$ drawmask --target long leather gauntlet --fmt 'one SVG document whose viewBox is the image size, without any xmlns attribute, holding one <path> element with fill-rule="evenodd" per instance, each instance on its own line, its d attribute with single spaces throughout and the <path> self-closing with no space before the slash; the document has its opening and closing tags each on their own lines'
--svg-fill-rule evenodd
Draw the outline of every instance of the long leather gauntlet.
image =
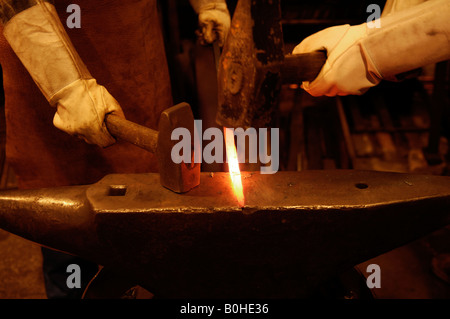
<svg viewBox="0 0 450 319">
<path fill-rule="evenodd" d="M 70 40 L 58 16 L 54 6 L 47 2 L 39 0 L 35 5 L 14 15 L 5 25 L 4 30 L 5 37 L 39 88 L 51 105 L 58 108 L 53 122 L 56 127 L 70 134 L 81 138 L 90 143 L 105 147 L 115 142 L 114 138 L 109 134 L 104 122 L 105 114 L 114 113 L 123 116 L 121 108 L 117 101 L 113 98 L 103 86 L 98 85 L 81 59 Z"/>
</svg>

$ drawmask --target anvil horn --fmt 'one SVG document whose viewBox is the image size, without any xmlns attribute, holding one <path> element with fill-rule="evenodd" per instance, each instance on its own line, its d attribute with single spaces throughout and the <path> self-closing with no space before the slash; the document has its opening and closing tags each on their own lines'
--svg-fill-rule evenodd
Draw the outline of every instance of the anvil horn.
<svg viewBox="0 0 450 319">
<path fill-rule="evenodd" d="M 12 233 L 40 244 L 44 246 L 78 255 L 93 256 L 98 252 L 99 246 L 97 239 L 94 220 L 95 216 L 90 209 L 86 197 L 87 186 L 76 186 L 74 187 L 46 188 L 37 190 L 8 190 L 0 193 L 0 227 Z"/>
<path fill-rule="evenodd" d="M 305 297 L 321 283 L 356 265 L 421 237 L 450 223 L 450 177 L 346 170 L 323 171 L 279 172 L 274 175 L 243 172 L 243 185 L 247 206 L 239 208 L 231 188 L 228 173 L 202 174 L 200 186 L 185 194 L 177 194 L 160 186 L 158 174 L 109 175 L 93 185 L 24 191 L 6 191 L 0 194 L 0 227 L 37 243 L 77 255 L 129 276 L 133 281 L 162 298 L 294 298 Z"/>
</svg>

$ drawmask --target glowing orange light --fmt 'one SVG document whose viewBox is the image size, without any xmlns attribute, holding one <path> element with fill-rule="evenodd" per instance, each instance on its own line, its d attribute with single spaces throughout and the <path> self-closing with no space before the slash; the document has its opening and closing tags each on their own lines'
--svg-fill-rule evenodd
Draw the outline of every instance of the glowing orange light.
<svg viewBox="0 0 450 319">
<path fill-rule="evenodd" d="M 234 135 L 233 130 L 224 127 L 225 137 L 226 151 L 228 164 L 233 190 L 238 202 L 240 207 L 244 207 L 245 203 L 244 202 L 244 198 L 242 182 L 239 166 L 236 148 L 234 141 Z"/>
</svg>

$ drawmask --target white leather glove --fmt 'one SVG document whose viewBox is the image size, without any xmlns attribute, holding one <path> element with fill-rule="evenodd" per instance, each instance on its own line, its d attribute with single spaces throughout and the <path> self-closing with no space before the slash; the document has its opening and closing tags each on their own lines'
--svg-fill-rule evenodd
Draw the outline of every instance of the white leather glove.
<svg viewBox="0 0 450 319">
<path fill-rule="evenodd" d="M 4 30 L 5 37 L 46 98 L 52 106 L 56 106 L 57 110 L 53 122 L 58 129 L 83 139 L 88 143 L 105 147 L 114 143 L 115 139 L 108 133 L 104 120 L 106 113 L 114 113 L 120 116 L 124 116 L 120 106 L 116 100 L 93 78 L 77 53 L 61 23 L 53 5 L 39 0 L 39 3 L 19 13 L 6 23 Z"/>
<path fill-rule="evenodd" d="M 195 11 L 198 15 L 199 30 L 197 32 L 200 38 L 201 43 L 204 44 L 209 43 L 209 44 L 217 42 L 221 48 L 224 44 L 230 28 L 231 20 L 229 12 L 225 0 L 190 0 L 190 2 Z"/>
<path fill-rule="evenodd" d="M 376 85 L 381 81 L 381 76 L 373 64 L 371 60 L 366 58 L 360 44 L 361 40 L 367 36 L 367 30 L 365 24 L 355 26 L 345 25 L 328 28 L 317 33 L 307 38 L 303 41 L 293 50 L 293 54 L 298 54 L 308 52 L 323 50 L 327 50 L 327 59 L 321 71 L 317 77 L 312 83 L 304 81 L 301 87 L 314 96 L 319 96 L 323 95 L 330 96 L 354 94 L 357 95 L 363 94 L 367 89 Z"/>
<path fill-rule="evenodd" d="M 332 27 L 321 31 L 305 39 L 293 50 L 294 54 L 302 53 L 326 49 L 328 58 L 317 78 L 311 82 L 303 82 L 302 87 L 313 96 L 359 95 L 376 85 L 383 79 L 389 79 L 406 72 L 431 64 L 450 59 L 450 26 L 447 21 L 450 14 L 450 0 L 431 0 L 401 11 L 393 13 L 381 19 L 381 28 L 368 28 L 366 23 L 354 26 L 346 25 Z"/>
<path fill-rule="evenodd" d="M 384 17 L 388 15 L 393 13 L 398 12 L 411 7 L 427 1 L 428 0 L 387 0 L 382 12 L 381 17 Z"/>
</svg>

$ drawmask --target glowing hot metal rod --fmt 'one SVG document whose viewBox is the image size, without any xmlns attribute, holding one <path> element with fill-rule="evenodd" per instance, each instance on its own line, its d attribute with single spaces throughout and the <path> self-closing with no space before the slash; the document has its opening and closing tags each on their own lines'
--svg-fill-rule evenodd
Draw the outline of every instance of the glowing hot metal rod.
<svg viewBox="0 0 450 319">
<path fill-rule="evenodd" d="M 230 177 L 234 193 L 238 202 L 239 207 L 244 207 L 245 201 L 243 192 L 242 179 L 238 159 L 237 152 L 234 140 L 234 132 L 230 129 L 224 128 L 224 132 L 226 151 Z"/>
</svg>

